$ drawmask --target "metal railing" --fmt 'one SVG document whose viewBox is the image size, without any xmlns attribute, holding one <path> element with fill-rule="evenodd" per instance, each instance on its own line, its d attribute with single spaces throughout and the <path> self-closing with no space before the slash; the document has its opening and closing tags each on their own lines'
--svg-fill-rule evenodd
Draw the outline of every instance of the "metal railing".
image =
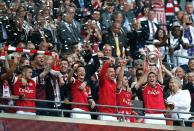
<svg viewBox="0 0 194 131">
<path fill-rule="evenodd" d="M 64 117 L 64 113 L 77 113 L 84 114 L 97 115 L 101 115 L 117 117 L 121 118 L 123 118 L 119 120 L 122 121 L 120 122 L 125 121 L 125 118 L 128 117 L 147 119 L 163 120 L 170 121 L 178 121 L 182 123 L 182 126 L 186 126 L 184 124 L 184 122 L 189 122 L 194 123 L 194 120 L 186 120 L 182 118 L 177 118 L 179 119 L 173 118 L 166 118 L 146 116 L 135 115 L 123 114 L 118 114 L 120 113 L 114 114 L 109 113 L 95 112 L 89 112 L 91 111 L 86 112 L 70 110 L 62 109 L 43 108 L 35 107 L 29 107 L 9 105 L 0 105 L 0 108 L 23 109 L 31 109 L 39 111 L 49 111 L 61 113 L 59 114 L 61 115 L 59 116 Z M 181 112 L 166 110 L 152 109 L 144 108 L 130 107 L 120 106 L 104 105 L 96 104 L 97 107 L 104 107 L 111 108 L 115 108 L 118 110 L 119 108 L 126 109 L 126 108 L 140 111 L 152 111 L 161 112 L 165 114 L 166 113 L 175 113 L 179 116 L 178 114 L 190 114 L 194 116 L 194 112 Z M 30 99 L 29 99 L 23 99 L 21 100 L 28 101 L 40 102 L 53 103 L 57 103 L 73 105 L 78 105 L 89 106 L 89 104 L 84 103 L 80 103 L 72 102 L 64 103 L 63 101 L 59 102 L 57 102 L 49 100 Z M 17 98 L 0 97 L 2 99 L 7 99 L 18 100 Z"/>
</svg>

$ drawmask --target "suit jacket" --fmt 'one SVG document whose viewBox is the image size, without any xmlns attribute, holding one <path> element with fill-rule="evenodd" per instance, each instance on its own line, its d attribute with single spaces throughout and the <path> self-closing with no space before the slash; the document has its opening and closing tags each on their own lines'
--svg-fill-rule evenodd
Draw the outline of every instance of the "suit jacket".
<svg viewBox="0 0 194 131">
<path fill-rule="evenodd" d="M 39 47 L 41 40 L 42 42 L 42 37 L 40 31 L 37 31 L 33 32 L 31 36 L 29 38 L 30 41 L 35 44 L 36 47 Z M 41 30 L 43 30 L 46 41 L 50 43 L 54 44 L 54 40 L 52 34 L 50 30 L 44 28 Z"/>
<path fill-rule="evenodd" d="M 81 32 L 81 28 L 79 23 L 76 21 L 72 22 L 75 24 L 71 24 L 74 26 L 71 28 L 70 29 L 69 24 L 64 21 L 62 21 L 59 25 L 57 31 L 57 36 L 59 44 L 60 45 L 58 45 L 60 49 L 64 52 L 65 51 L 71 51 L 71 47 L 75 44 L 80 43 L 78 42 L 83 42 L 80 32 Z M 68 49 L 66 48 L 67 46 L 68 48 Z"/>
<path fill-rule="evenodd" d="M 87 14 L 87 13 L 83 11 L 83 8 L 82 10 L 79 2 L 79 0 L 73 0 L 73 2 L 76 6 L 77 8 L 75 16 L 75 19 L 80 22 L 82 21 L 80 20 L 86 16 L 90 15 L 91 12 L 93 8 L 92 7 L 91 1 L 89 0 L 83 0 L 84 4 L 84 8 L 86 8 L 87 9 L 89 14 Z"/>
<path fill-rule="evenodd" d="M 115 58 L 117 56 L 116 53 L 116 47 L 115 38 L 114 38 L 112 30 L 109 29 L 108 33 L 103 35 L 102 38 L 102 43 L 101 47 L 102 45 L 101 50 L 105 44 L 110 44 L 112 47 L 112 54 Z M 122 33 L 124 32 L 119 32 L 118 35 L 119 41 L 119 45 L 121 53 L 121 57 L 123 53 L 122 52 L 123 47 L 126 47 L 126 34 Z"/>
<path fill-rule="evenodd" d="M 84 4 L 84 7 L 90 10 L 92 9 L 92 6 L 91 1 L 87 0 L 83 0 Z M 80 5 L 79 0 L 73 0 L 73 2 L 76 6 L 77 8 L 81 8 Z"/>
<path fill-rule="evenodd" d="M 146 31 L 145 38 L 147 41 L 149 38 L 150 33 L 150 29 L 148 20 L 144 21 L 141 21 L 141 25 L 143 30 L 144 30 L 145 33 Z M 159 25 L 157 23 L 153 22 L 155 27 L 156 27 L 157 31 L 159 27 Z"/>
<path fill-rule="evenodd" d="M 26 42 L 28 42 L 28 35 L 24 29 L 23 29 L 20 31 L 16 29 L 13 29 L 10 35 L 8 42 L 9 43 L 14 46 L 15 46 L 20 42 L 28 43 Z"/>
<path fill-rule="evenodd" d="M 8 37 L 8 33 L 3 23 L 0 23 L 0 43 L 2 43 L 6 41 Z M 3 38 L 3 28 L 4 30 L 4 31 L 7 36 L 7 38 Z"/>
<path fill-rule="evenodd" d="M 9 40 L 10 39 L 10 35 L 12 31 L 13 26 L 13 22 L 9 19 L 5 19 L 3 16 L 1 19 L 0 17 L 0 43 L 2 43 Z M 3 37 L 3 33 L 2 26 L 7 36 L 7 37 L 5 40 Z"/>
<path fill-rule="evenodd" d="M 146 37 L 144 30 L 140 29 L 141 30 L 133 30 L 127 34 L 128 42 L 127 40 L 127 45 L 130 46 L 130 54 L 133 59 L 139 59 L 141 56 L 139 52 L 140 47 L 141 48 L 144 48 L 146 42 L 145 41 L 145 35 Z"/>
<path fill-rule="evenodd" d="M 100 22 L 102 26 L 102 30 L 106 30 L 112 26 L 112 14 L 111 14 L 106 11 L 101 14 Z"/>
</svg>

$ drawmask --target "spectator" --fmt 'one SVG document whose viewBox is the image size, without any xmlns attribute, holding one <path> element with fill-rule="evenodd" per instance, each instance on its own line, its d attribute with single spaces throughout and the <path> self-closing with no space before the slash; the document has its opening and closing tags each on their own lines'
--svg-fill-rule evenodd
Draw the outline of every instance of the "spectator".
<svg viewBox="0 0 194 131">
<path fill-rule="evenodd" d="M 99 10 L 94 10 L 91 16 L 92 16 L 92 20 L 94 24 L 95 23 L 101 33 L 102 33 L 102 25 L 100 21 L 100 18 L 101 14 Z"/>
<path fill-rule="evenodd" d="M 144 21 L 141 21 L 141 24 L 142 28 L 146 33 L 146 40 L 150 41 L 146 44 L 151 44 L 154 38 L 154 36 L 156 32 L 159 27 L 157 22 L 155 20 L 156 15 L 154 11 L 152 10 L 150 10 L 148 14 L 148 19 Z"/>
<path fill-rule="evenodd" d="M 140 24 L 139 20 L 135 19 L 132 22 L 132 29 L 127 35 L 128 40 L 127 43 L 128 47 L 129 45 L 130 51 L 130 55 L 134 60 L 138 59 L 142 59 L 141 51 L 142 51 L 146 43 L 145 40 L 145 33 Z"/>
<path fill-rule="evenodd" d="M 189 61 L 187 59 L 179 57 L 174 56 L 176 55 L 187 56 L 187 51 L 189 43 L 188 39 L 183 36 L 180 23 L 176 22 L 174 22 L 173 25 L 172 30 L 169 41 L 170 45 L 169 49 L 170 53 L 170 62 L 174 64 L 176 66 L 183 64 L 185 64 Z"/>
<path fill-rule="evenodd" d="M 185 5 L 185 10 L 188 15 L 189 15 L 189 19 L 193 22 L 194 22 L 194 17 L 193 10 L 193 6 L 191 2 L 187 2 Z"/>
<path fill-rule="evenodd" d="M 112 57 L 112 48 L 109 44 L 105 44 L 103 47 L 103 51 L 102 49 L 104 56 L 108 57 Z"/>
<path fill-rule="evenodd" d="M 189 90 L 191 97 L 191 107 L 190 112 L 194 112 L 194 73 L 193 72 L 189 72 L 187 75 L 188 79 L 188 84 L 184 87 L 187 87 L 184 89 Z"/>
<path fill-rule="evenodd" d="M 186 86 L 187 82 L 186 76 L 184 70 L 180 67 L 176 67 L 174 76 L 179 78 L 181 80 L 182 88 L 183 90 Z"/>
<path fill-rule="evenodd" d="M 125 0 L 124 3 L 123 10 L 120 11 L 122 12 L 124 17 L 123 18 L 123 22 L 124 22 L 123 26 L 127 29 L 127 32 L 131 31 L 131 28 L 132 20 L 135 18 L 134 13 L 132 9 L 132 5 L 133 7 L 132 3 L 128 2 L 130 1 Z"/>
<path fill-rule="evenodd" d="M 58 47 L 60 51 L 64 52 L 68 51 L 70 53 L 72 49 L 72 46 L 76 44 L 84 42 L 82 40 L 81 34 L 80 36 L 81 31 L 81 27 L 80 23 L 75 20 L 74 19 L 75 12 L 75 8 L 74 6 L 70 6 L 67 10 L 67 11 L 63 17 L 63 19 L 60 23 L 57 30 L 57 34 L 59 42 L 59 47 Z"/>
<path fill-rule="evenodd" d="M 84 44 L 90 44 L 93 48 L 95 51 L 96 52 L 98 51 L 98 47 L 99 43 L 101 43 L 102 38 L 101 33 L 97 25 L 89 18 L 90 19 L 87 19 L 84 26 L 82 31 L 81 32 L 82 37 L 84 40 Z"/>
<path fill-rule="evenodd" d="M 194 72 L 194 59 L 192 58 L 190 58 L 188 62 L 188 64 L 182 65 L 181 66 L 184 70 L 186 73 L 193 72 Z"/>
<path fill-rule="evenodd" d="M 113 48 L 113 52 L 112 50 L 113 56 L 114 57 L 120 57 L 124 56 L 123 51 L 126 44 L 126 42 L 121 31 L 121 23 L 115 22 L 114 22 L 111 28 L 107 34 L 103 35 L 102 39 L 103 45 L 106 44 L 110 44 Z"/>
<path fill-rule="evenodd" d="M 168 38 L 164 29 L 160 28 L 158 28 L 158 30 L 156 32 L 153 42 L 156 47 L 157 47 L 160 52 L 161 58 L 162 56 L 161 60 L 162 58 L 163 62 L 167 62 L 167 59 L 168 55 L 167 57 L 168 52 L 168 48 L 169 44 L 168 43 L 168 39 L 167 41 Z"/>
<path fill-rule="evenodd" d="M 37 23 L 35 27 L 33 29 L 30 36 L 29 40 L 33 43 L 35 44 L 37 50 L 39 46 L 42 41 L 45 41 L 51 43 L 53 46 L 54 42 L 53 37 L 51 31 L 45 28 L 44 26 L 46 21 L 45 20 L 45 19 L 41 13 L 40 11 L 36 18 Z"/>
<path fill-rule="evenodd" d="M 194 43 L 194 28 L 192 22 L 189 18 L 189 15 L 185 14 L 184 14 L 182 19 L 183 29 L 183 36 L 189 40 L 189 45 L 190 49 L 189 47 L 187 54 L 188 52 L 188 56 L 193 56 L 194 52 L 194 47 L 193 49 Z"/>
<path fill-rule="evenodd" d="M 191 104 L 191 98 L 190 94 L 188 90 L 182 90 L 181 87 L 182 89 L 181 80 L 180 82 L 179 78 L 174 77 L 170 79 L 169 87 L 172 93 L 167 99 L 167 107 L 169 107 L 172 111 L 183 112 L 189 112 Z M 176 119 L 179 118 L 179 119 L 181 118 L 187 120 L 191 117 L 191 114 L 183 114 L 179 113 L 177 116 L 177 113 L 171 113 L 171 117 Z M 174 125 L 178 125 L 180 126 L 181 124 L 182 126 L 181 121 L 176 121 L 175 120 Z M 185 125 L 188 126 L 190 126 L 188 125 L 192 123 L 185 122 Z"/>
<path fill-rule="evenodd" d="M 101 16 L 102 30 L 106 30 L 112 26 L 112 16 L 115 6 L 114 8 L 114 3 L 112 2 L 106 2 L 105 9 L 105 10 L 102 14 Z"/>
</svg>

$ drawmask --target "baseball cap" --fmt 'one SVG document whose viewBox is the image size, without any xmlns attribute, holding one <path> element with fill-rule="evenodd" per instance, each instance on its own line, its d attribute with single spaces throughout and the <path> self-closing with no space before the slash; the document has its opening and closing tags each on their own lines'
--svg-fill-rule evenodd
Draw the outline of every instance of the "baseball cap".
<svg viewBox="0 0 194 131">
<path fill-rule="evenodd" d="M 177 21 L 173 22 L 172 28 L 173 27 L 181 27 L 181 24 Z"/>
</svg>

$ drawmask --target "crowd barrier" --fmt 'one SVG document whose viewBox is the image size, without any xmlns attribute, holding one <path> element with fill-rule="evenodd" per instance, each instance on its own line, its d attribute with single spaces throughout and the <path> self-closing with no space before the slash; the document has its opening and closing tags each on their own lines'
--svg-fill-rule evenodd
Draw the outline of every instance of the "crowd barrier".
<svg viewBox="0 0 194 131">
<path fill-rule="evenodd" d="M 121 121 L 125 121 L 125 117 L 129 117 L 145 119 L 165 120 L 166 120 L 168 125 L 171 125 L 170 122 L 176 121 L 180 121 L 182 124 L 182 126 L 186 126 L 184 124 L 184 122 L 189 122 L 193 123 L 192 125 L 194 128 L 194 116 L 193 119 L 191 120 L 187 120 L 180 118 L 177 119 L 173 118 L 169 118 L 151 117 L 141 115 L 137 115 L 121 114 L 102 113 L 100 112 L 83 112 L 70 110 L 62 109 L 55 109 L 47 108 L 29 107 L 25 107 L 10 105 L 0 105 L 0 108 L 18 109 L 31 109 L 43 111 L 48 111 L 57 112 L 61 114 L 60 117 L 64 117 L 64 113 L 78 113 L 83 114 L 98 115 L 102 115 L 118 117 L 123 118 Z M 97 108 L 99 106 L 103 107 L 114 108 L 118 109 L 121 108 L 131 108 L 135 111 L 145 111 L 147 110 L 152 111 L 163 112 L 164 114 L 173 113 L 177 113 L 177 115 L 179 116 L 178 114 L 191 114 L 193 117 L 194 115 L 194 112 L 175 112 L 170 110 L 166 110 L 150 109 L 146 108 L 130 107 L 120 106 L 104 105 L 96 104 Z M 58 102 L 57 102 L 49 100 L 30 99 L 29 99 L 21 99 L 24 100 L 39 102 L 54 103 L 60 103 Z M 69 103 L 65 103 L 65 104 L 74 105 L 82 105 L 89 106 L 89 104 L 82 103 L 68 102 Z M 9 99 L 16 100 L 19 98 L 15 98 L 1 97 L 1 99 Z M 63 103 L 64 105 L 64 102 L 64 101 L 59 102 L 62 104 Z"/>
</svg>

